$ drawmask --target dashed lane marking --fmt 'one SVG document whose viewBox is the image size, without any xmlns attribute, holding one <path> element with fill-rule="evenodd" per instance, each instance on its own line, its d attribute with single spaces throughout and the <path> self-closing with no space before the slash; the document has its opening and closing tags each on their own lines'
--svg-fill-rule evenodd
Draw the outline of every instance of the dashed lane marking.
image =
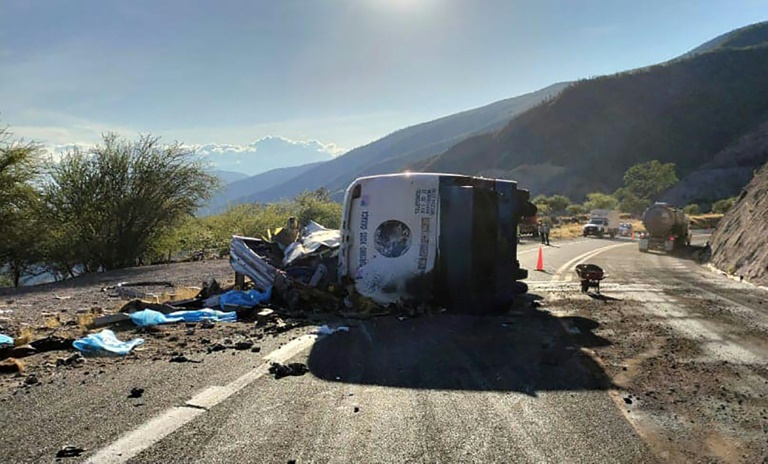
<svg viewBox="0 0 768 464">
<path fill-rule="evenodd" d="M 316 335 L 305 335 L 290 342 L 265 356 L 265 362 L 255 369 L 245 374 L 224 386 L 211 386 L 201 391 L 182 406 L 169 409 L 121 437 L 116 441 L 99 451 L 86 462 L 95 464 L 111 464 L 124 463 L 206 412 L 212 407 L 220 403 L 261 377 L 268 372 L 270 362 L 284 362 L 312 346 L 317 337 Z"/>
</svg>

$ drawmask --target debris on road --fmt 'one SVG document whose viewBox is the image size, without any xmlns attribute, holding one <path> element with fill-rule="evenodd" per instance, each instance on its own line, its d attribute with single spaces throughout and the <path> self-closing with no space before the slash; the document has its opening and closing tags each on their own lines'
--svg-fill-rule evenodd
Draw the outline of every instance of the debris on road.
<svg viewBox="0 0 768 464">
<path fill-rule="evenodd" d="M 277 318 L 278 314 L 273 310 L 269 308 L 265 308 L 256 314 L 256 325 L 265 325 L 269 320 Z"/>
<path fill-rule="evenodd" d="M 228 347 L 225 345 L 221 343 L 217 343 L 212 346 L 208 348 L 208 353 L 222 351 L 226 350 Z"/>
<path fill-rule="evenodd" d="M 270 366 L 269 371 L 270 374 L 273 374 L 275 379 L 280 379 L 287 376 L 301 376 L 305 375 L 309 371 L 306 365 L 302 363 L 296 363 L 282 364 L 277 362 L 273 362 Z"/>
<path fill-rule="evenodd" d="M 4 334 L 0 334 L 0 346 L 7 345 L 11 345 L 11 347 L 14 343 L 14 339 L 13 338 L 9 336 Z"/>
<path fill-rule="evenodd" d="M 142 327 L 153 326 L 164 324 L 180 322 L 184 319 L 180 318 L 173 318 L 160 312 L 149 309 L 145 309 L 140 311 L 134 312 L 129 314 L 130 319 L 138 326 Z"/>
<path fill-rule="evenodd" d="M 270 299 L 271 297 L 271 288 L 263 292 L 253 289 L 245 291 L 237 290 L 231 290 L 219 296 L 219 304 L 222 309 L 226 309 L 227 307 L 242 308 L 252 308 Z"/>
<path fill-rule="evenodd" d="M 322 336 L 331 335 L 337 332 L 343 331 L 344 332 L 349 332 L 349 326 L 341 326 L 333 328 L 327 325 L 323 325 L 315 330 L 314 333 Z"/>
<path fill-rule="evenodd" d="M 70 356 L 65 358 L 61 358 L 57 359 L 56 364 L 58 366 L 69 366 L 81 364 L 85 363 L 85 359 L 81 353 L 77 352 Z"/>
<path fill-rule="evenodd" d="M 132 388 L 130 393 L 127 398 L 140 398 L 142 397 L 145 390 L 142 388 L 135 387 L 133 388 Z"/>
<path fill-rule="evenodd" d="M 24 371 L 24 366 L 22 362 L 15 358 L 7 358 L 7 359 L 0 361 L 0 373 L 10 373 L 14 374 L 16 373 L 20 373 Z"/>
<path fill-rule="evenodd" d="M 234 347 L 237 350 L 248 350 L 252 348 L 254 344 L 252 341 L 248 340 L 243 340 L 245 341 L 240 341 L 235 344 Z"/>
<path fill-rule="evenodd" d="M 87 355 L 125 355 L 131 352 L 135 347 L 144 343 L 144 339 L 138 338 L 125 342 L 121 342 L 111 330 L 105 329 L 100 332 L 86 336 L 73 342 L 73 347 L 78 350 Z"/>
<path fill-rule="evenodd" d="M 311 220 L 304 229 L 299 241 L 295 241 L 288 246 L 285 251 L 283 261 L 283 266 L 287 267 L 296 262 L 307 259 L 308 257 L 319 256 L 326 252 L 328 255 L 335 254 L 341 243 L 341 234 L 339 230 L 328 229 L 321 225 Z"/>
<path fill-rule="evenodd" d="M 56 457 L 61 458 L 78 457 L 87 450 L 76 446 L 68 445 L 63 447 L 57 452 Z"/>
<path fill-rule="evenodd" d="M 204 320 L 227 321 L 237 321 L 237 312 L 224 312 L 206 308 L 199 310 L 187 310 L 177 311 L 167 314 L 162 313 L 151 309 L 146 309 L 129 314 L 130 319 L 138 326 L 142 327 L 183 322 L 198 322 Z"/>
<path fill-rule="evenodd" d="M 179 356 L 174 356 L 170 358 L 169 362 L 174 363 L 202 363 L 202 360 L 195 360 L 188 358 L 184 355 L 177 355 Z"/>
<path fill-rule="evenodd" d="M 38 353 L 53 351 L 64 351 L 72 348 L 73 339 L 56 336 L 49 336 L 44 338 L 32 341 L 28 344 Z"/>
<path fill-rule="evenodd" d="M 2 357 L 17 358 L 22 358 L 36 354 L 37 352 L 31 345 L 27 344 L 14 347 L 9 347 L 4 350 L 0 353 Z"/>
</svg>

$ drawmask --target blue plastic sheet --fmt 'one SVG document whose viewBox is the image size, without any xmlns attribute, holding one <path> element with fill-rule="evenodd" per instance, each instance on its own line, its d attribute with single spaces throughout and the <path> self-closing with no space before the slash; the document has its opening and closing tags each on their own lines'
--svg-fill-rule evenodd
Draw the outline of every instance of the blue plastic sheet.
<svg viewBox="0 0 768 464">
<path fill-rule="evenodd" d="M 220 296 L 220 304 L 222 309 L 225 309 L 226 305 L 228 305 L 251 308 L 271 298 L 271 289 L 265 292 L 261 292 L 255 289 L 246 291 L 232 290 Z"/>
<path fill-rule="evenodd" d="M 149 309 L 145 309 L 143 310 L 128 314 L 135 325 L 143 327 L 146 326 L 154 326 L 162 324 L 181 322 L 185 319 L 178 317 L 169 316 L 157 311 Z"/>
<path fill-rule="evenodd" d="M 164 314 L 155 310 L 147 309 L 129 314 L 130 317 L 135 324 L 139 326 L 153 326 L 162 324 L 182 322 L 198 322 L 204 319 L 209 319 L 224 322 L 237 321 L 237 312 L 224 312 L 207 308 L 200 310 L 186 310 L 173 312 L 168 314 Z"/>
<path fill-rule="evenodd" d="M 4 334 L 0 334 L 0 345 L 12 345 L 14 344 L 14 340 L 13 338 L 9 336 Z"/>
<path fill-rule="evenodd" d="M 224 312 L 217 310 L 205 308 L 201 310 L 191 310 L 179 311 L 168 314 L 169 317 L 174 318 L 180 318 L 186 322 L 198 322 L 204 319 L 210 319 L 222 322 L 231 322 L 237 320 L 237 312 Z"/>
<path fill-rule="evenodd" d="M 120 341 L 111 330 L 105 329 L 98 333 L 89 335 L 73 342 L 73 347 L 86 355 L 118 355 L 120 356 L 128 354 L 133 348 L 144 343 L 144 339 L 139 338 L 124 342 Z"/>
</svg>

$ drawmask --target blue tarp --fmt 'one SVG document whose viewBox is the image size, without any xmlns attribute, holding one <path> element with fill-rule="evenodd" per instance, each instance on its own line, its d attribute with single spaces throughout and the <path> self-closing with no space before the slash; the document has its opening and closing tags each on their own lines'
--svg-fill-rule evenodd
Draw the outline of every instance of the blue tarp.
<svg viewBox="0 0 768 464">
<path fill-rule="evenodd" d="M 13 345 L 15 340 L 11 337 L 4 334 L 0 334 L 0 345 Z"/>
<path fill-rule="evenodd" d="M 217 321 L 225 322 L 236 321 L 237 317 L 236 312 L 224 312 L 207 308 L 200 310 L 190 310 L 178 311 L 167 314 L 152 310 L 147 309 L 129 314 L 129 316 L 136 325 L 141 326 L 151 326 L 170 323 L 185 322 L 198 322 L 204 319 L 211 319 Z"/>
<path fill-rule="evenodd" d="M 184 319 L 180 317 L 170 317 L 158 311 L 147 309 L 131 313 L 128 315 L 134 323 L 139 326 L 153 326 L 162 324 L 180 322 Z"/>
<path fill-rule="evenodd" d="M 198 322 L 204 319 L 211 319 L 222 322 L 232 322 L 237 321 L 237 313 L 233 311 L 231 312 L 224 312 L 217 310 L 207 308 L 199 310 L 189 310 L 173 312 L 168 315 L 170 317 L 181 317 L 186 322 Z"/>
<path fill-rule="evenodd" d="M 105 329 L 98 333 L 89 335 L 73 342 L 73 347 L 85 354 L 92 355 L 126 355 L 135 347 L 144 343 L 144 339 L 139 338 L 131 340 L 127 342 L 121 342 L 111 330 Z"/>
<path fill-rule="evenodd" d="M 261 292 L 255 289 L 246 291 L 232 290 L 220 296 L 220 301 L 221 308 L 224 309 L 228 305 L 251 308 L 271 298 L 271 288 L 265 292 Z"/>
</svg>

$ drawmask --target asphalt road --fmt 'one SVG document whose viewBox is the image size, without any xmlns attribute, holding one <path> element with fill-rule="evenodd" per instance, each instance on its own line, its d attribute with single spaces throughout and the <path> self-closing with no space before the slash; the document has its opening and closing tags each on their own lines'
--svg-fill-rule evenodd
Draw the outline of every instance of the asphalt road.
<svg viewBox="0 0 768 464">
<path fill-rule="evenodd" d="M 66 458 L 68 462 L 264 462 L 653 462 L 659 458 L 610 395 L 612 385 L 603 368 L 580 350 L 607 344 L 611 341 L 590 333 L 594 322 L 580 318 L 557 317 L 545 311 L 522 311 L 496 317 L 441 315 L 404 319 L 389 317 L 351 322 L 349 330 L 318 338 L 302 328 L 265 341 L 260 354 L 230 351 L 207 355 L 202 364 L 130 363 L 127 359 L 119 370 L 73 375 L 6 398 L 0 405 L 2 462 L 52 462 L 59 447 L 70 443 L 87 449 L 81 458 Z M 656 284 L 667 273 L 684 282 L 687 267 L 703 273 L 694 262 L 637 252 L 636 245 L 626 240 L 581 239 L 542 247 L 545 272 L 534 272 L 539 246 L 535 241 L 521 245 L 520 262 L 530 270 L 531 293 L 545 297 L 576 291 L 572 266 L 585 260 L 605 267 L 610 273 L 605 293 L 645 282 Z M 307 363 L 309 374 L 276 380 L 266 372 L 271 352 L 273 360 Z M 140 400 L 126 398 L 134 385 L 146 389 Z M 578 344 L 568 331 L 569 326 L 581 329 Z"/>
</svg>

